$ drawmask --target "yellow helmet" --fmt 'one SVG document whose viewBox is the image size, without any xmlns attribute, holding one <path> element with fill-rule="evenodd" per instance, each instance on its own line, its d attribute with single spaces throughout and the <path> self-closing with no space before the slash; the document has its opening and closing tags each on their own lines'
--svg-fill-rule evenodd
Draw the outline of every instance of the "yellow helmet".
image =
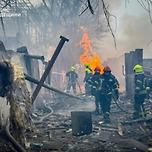
<svg viewBox="0 0 152 152">
<path fill-rule="evenodd" d="M 138 73 L 143 72 L 142 66 L 137 64 L 138 65 L 135 65 L 133 69 L 135 73 Z"/>
<path fill-rule="evenodd" d="M 71 71 L 75 71 L 75 67 L 73 66 L 71 66 Z"/>
<path fill-rule="evenodd" d="M 90 69 L 86 68 L 85 71 L 86 73 L 90 73 L 91 72 Z"/>
<path fill-rule="evenodd" d="M 89 63 L 85 63 L 85 67 L 88 68 L 90 67 Z"/>
</svg>

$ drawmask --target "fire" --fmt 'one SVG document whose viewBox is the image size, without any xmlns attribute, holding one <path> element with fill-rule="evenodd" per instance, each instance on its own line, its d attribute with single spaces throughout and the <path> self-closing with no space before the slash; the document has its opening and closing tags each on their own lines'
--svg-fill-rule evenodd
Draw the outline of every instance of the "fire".
<svg viewBox="0 0 152 152">
<path fill-rule="evenodd" d="M 80 27 L 84 32 L 84 33 L 80 42 L 79 41 L 79 45 L 84 51 L 84 53 L 80 55 L 80 61 L 81 65 L 85 65 L 87 63 L 89 64 L 92 70 L 94 70 L 96 66 L 99 66 L 101 69 L 101 73 L 103 73 L 103 68 L 104 68 L 101 63 L 100 57 L 98 56 L 96 52 L 93 52 L 93 49 L 91 45 L 92 43 L 88 36 L 87 32 L 85 31 L 87 31 L 84 27 Z"/>
</svg>

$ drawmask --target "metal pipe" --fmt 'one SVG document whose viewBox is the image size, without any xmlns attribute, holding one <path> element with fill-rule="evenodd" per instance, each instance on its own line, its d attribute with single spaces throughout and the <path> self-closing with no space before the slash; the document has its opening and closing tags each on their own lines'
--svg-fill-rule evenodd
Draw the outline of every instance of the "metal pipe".
<svg viewBox="0 0 152 152">
<path fill-rule="evenodd" d="M 32 102 L 33 105 L 34 101 L 36 98 L 43 84 L 51 69 L 52 68 L 55 61 L 63 46 L 66 40 L 67 42 L 70 41 L 66 38 L 62 36 L 60 36 L 61 39 L 51 59 L 52 60 L 49 60 L 48 64 L 41 78 L 39 83 L 33 93 L 31 98 Z"/>
<path fill-rule="evenodd" d="M 23 56 L 31 58 L 36 59 L 44 60 L 44 56 L 32 55 L 26 54 Z"/>
</svg>

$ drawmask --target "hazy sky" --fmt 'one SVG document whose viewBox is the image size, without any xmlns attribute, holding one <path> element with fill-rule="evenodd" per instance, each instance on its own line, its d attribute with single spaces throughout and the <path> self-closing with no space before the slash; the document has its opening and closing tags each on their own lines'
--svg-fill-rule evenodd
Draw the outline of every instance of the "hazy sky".
<svg viewBox="0 0 152 152">
<path fill-rule="evenodd" d="M 117 46 L 117 51 L 115 48 L 113 39 L 111 34 L 109 32 L 106 37 L 104 37 L 102 41 L 97 43 L 102 47 L 100 51 L 102 55 L 103 60 L 104 60 L 111 57 L 123 55 L 125 52 L 129 52 L 136 49 L 137 48 L 143 48 L 144 50 L 144 57 L 147 58 L 152 58 L 152 43 L 148 44 L 152 39 L 152 25 L 149 17 L 148 12 L 145 11 L 138 2 L 137 0 L 105 0 L 105 2 L 109 3 L 109 10 L 111 14 L 116 16 L 117 18 L 117 22 L 115 22 L 115 19 L 111 17 L 110 21 L 113 21 L 113 23 L 111 22 L 112 27 L 116 38 Z M 41 2 L 42 4 L 41 0 L 31 0 L 32 3 L 37 4 Z"/>
<path fill-rule="evenodd" d="M 138 0 L 130 0 L 130 4 L 128 2 L 126 6 L 125 0 L 120 1 L 118 0 L 115 1 L 119 2 L 119 5 L 114 5 L 116 4 L 111 1 L 113 0 L 108 0 L 112 3 L 109 6 L 110 12 L 117 17 L 117 26 L 114 25 L 116 24 L 112 24 L 113 26 L 114 33 L 116 37 L 117 46 L 117 50 L 115 49 L 113 39 L 111 35 L 109 33 L 107 36 L 103 41 L 104 42 L 101 43 L 103 51 L 108 53 L 104 54 L 104 58 L 112 56 L 119 56 L 125 52 L 129 52 L 136 49 L 137 48 L 143 48 L 144 50 L 144 58 L 152 58 L 152 43 L 148 44 L 152 39 L 152 25 L 149 17 L 148 12 L 145 11 L 137 1 Z M 115 31 L 116 26 L 117 30 Z M 113 20 L 114 22 L 114 17 Z"/>
</svg>

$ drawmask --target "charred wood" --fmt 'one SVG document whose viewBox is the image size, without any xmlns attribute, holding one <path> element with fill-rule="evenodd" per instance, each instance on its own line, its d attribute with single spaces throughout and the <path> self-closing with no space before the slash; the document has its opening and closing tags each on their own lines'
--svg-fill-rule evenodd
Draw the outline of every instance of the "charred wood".
<svg viewBox="0 0 152 152">
<path fill-rule="evenodd" d="M 26 152 L 26 151 L 13 137 L 10 133 L 9 130 L 9 125 L 10 127 L 9 122 L 9 121 L 6 122 L 8 123 L 3 126 L 2 127 L 0 134 L 2 138 L 3 137 L 7 140 L 11 142 L 15 149 L 19 152 Z"/>
</svg>

